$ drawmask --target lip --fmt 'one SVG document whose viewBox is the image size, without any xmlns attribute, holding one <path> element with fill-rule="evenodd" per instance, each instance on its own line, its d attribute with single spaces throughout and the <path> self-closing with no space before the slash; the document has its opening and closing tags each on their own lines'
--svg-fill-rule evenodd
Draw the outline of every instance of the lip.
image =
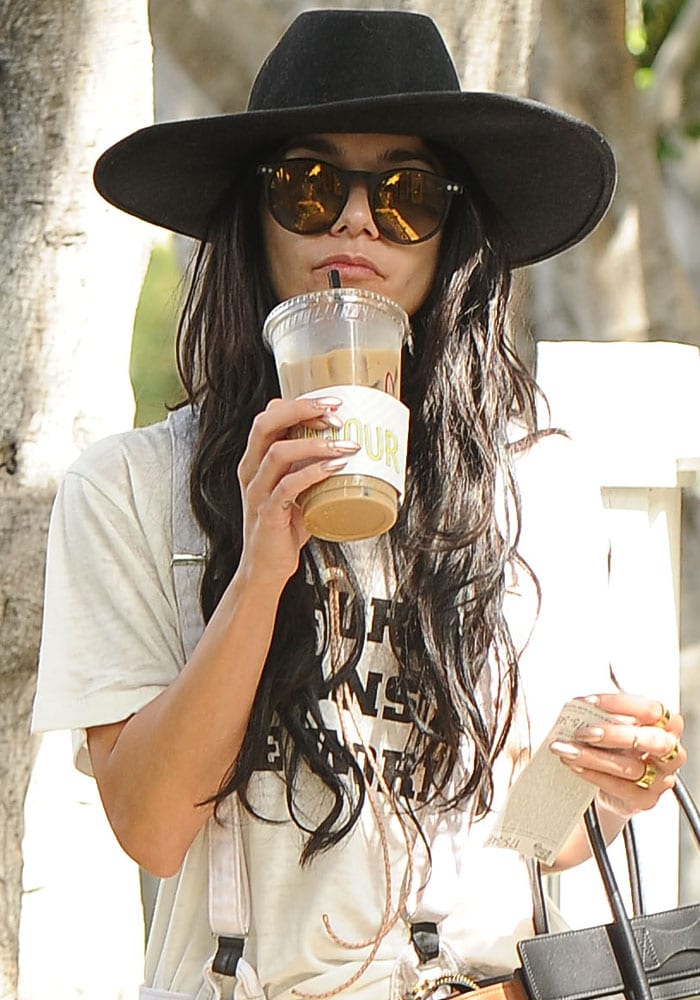
<svg viewBox="0 0 700 1000">
<path fill-rule="evenodd" d="M 314 269 L 326 273 L 334 269 L 338 270 L 341 275 L 354 278 L 369 277 L 378 277 L 383 278 L 384 274 L 373 260 L 360 254 L 335 254 L 322 260 Z"/>
</svg>

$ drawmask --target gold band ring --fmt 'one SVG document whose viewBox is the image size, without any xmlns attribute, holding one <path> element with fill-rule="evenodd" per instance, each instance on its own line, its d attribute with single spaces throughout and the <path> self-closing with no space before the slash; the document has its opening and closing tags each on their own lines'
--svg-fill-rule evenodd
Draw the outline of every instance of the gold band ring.
<svg viewBox="0 0 700 1000">
<path fill-rule="evenodd" d="M 670 721 L 671 714 L 669 710 L 660 702 L 661 709 L 661 713 L 659 718 L 655 724 L 657 727 L 665 729 Z"/>
<path fill-rule="evenodd" d="M 654 766 L 649 760 L 644 761 L 645 767 L 642 776 L 637 780 L 634 783 L 639 787 L 646 790 L 652 785 L 656 778 L 657 774 L 656 768 Z"/>
<path fill-rule="evenodd" d="M 665 763 L 673 761 L 679 754 L 680 744 L 677 738 L 669 751 L 658 758 L 659 761 Z"/>
</svg>

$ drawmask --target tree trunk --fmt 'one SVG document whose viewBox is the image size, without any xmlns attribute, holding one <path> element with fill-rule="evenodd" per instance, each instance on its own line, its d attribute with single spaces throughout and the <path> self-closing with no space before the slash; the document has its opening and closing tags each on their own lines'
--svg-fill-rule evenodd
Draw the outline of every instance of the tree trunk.
<svg viewBox="0 0 700 1000">
<path fill-rule="evenodd" d="M 146 230 L 102 203 L 91 187 L 91 172 L 96 153 L 126 131 L 151 119 L 150 51 L 144 2 L 133 0 L 0 0 L 0 111 L 3 127 L 0 191 L 4 232 L 0 245 L 0 271 L 5 283 L 0 300 L 0 332 L 3 362 L 0 372 L 0 769 L 1 790 L 0 863 L 3 875 L 0 897 L 0 998 L 15 997 L 17 974 L 17 942 L 21 898 L 23 802 L 35 749 L 28 735 L 41 617 L 44 555 L 48 517 L 56 486 L 67 463 L 92 439 L 130 424 L 133 408 L 127 372 L 133 314 L 146 260 Z"/>
<path fill-rule="evenodd" d="M 226 113 L 243 109 L 246 105 L 251 82 L 264 58 L 277 41 L 292 17 L 290 0 L 278 0 L 272 5 L 262 3 L 258 0 L 236 0 L 235 5 L 228 0 L 149 0 L 150 16 L 155 46 L 159 54 L 163 48 L 186 73 L 189 79 L 208 99 L 216 110 L 210 113 Z"/>
<path fill-rule="evenodd" d="M 619 184 L 611 209 L 602 224 L 582 245 L 533 269 L 538 335 L 545 339 L 628 340 L 664 340 L 699 343 L 700 310 L 670 242 L 665 218 L 663 182 L 656 156 L 656 120 L 644 108 L 634 84 L 634 63 L 625 46 L 624 5 L 620 0 L 544 0 L 542 32 L 535 59 L 535 89 L 538 97 L 593 123 L 611 140 L 618 160 Z"/>
<path fill-rule="evenodd" d="M 525 94 L 528 86 L 531 54 L 539 32 L 542 0 L 482 0 L 472 3 L 457 3 L 453 0 L 388 0 L 379 5 L 391 9 L 401 8 L 426 14 L 434 18 L 453 56 L 463 89 L 468 90 L 494 90 L 519 95 Z"/>
</svg>

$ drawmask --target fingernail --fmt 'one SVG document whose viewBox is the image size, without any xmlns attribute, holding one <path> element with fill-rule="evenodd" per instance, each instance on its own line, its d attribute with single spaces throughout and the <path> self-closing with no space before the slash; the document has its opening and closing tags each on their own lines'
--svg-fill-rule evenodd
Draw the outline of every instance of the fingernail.
<svg viewBox="0 0 700 1000">
<path fill-rule="evenodd" d="M 596 705 L 600 704 L 600 700 L 599 696 L 595 695 L 591 695 L 584 698 L 583 700 L 590 704 Z"/>
<path fill-rule="evenodd" d="M 330 413 L 325 413 L 322 418 L 323 422 L 332 427 L 340 430 L 343 426 L 343 422 L 341 418 L 334 414 Z"/>
<path fill-rule="evenodd" d="M 576 739 L 588 742 L 599 742 L 604 738 L 605 732 L 603 728 L 597 727 L 588 727 L 585 726 L 577 728 L 576 732 Z"/>
<path fill-rule="evenodd" d="M 321 396 L 319 397 L 311 397 L 310 401 L 312 405 L 320 409 L 336 408 L 343 404 L 340 398 L 332 396 Z"/>
<path fill-rule="evenodd" d="M 559 755 L 574 759 L 580 756 L 581 752 L 579 749 L 571 744 L 560 741 L 555 741 L 550 744 L 550 750 L 556 754 Z"/>
<path fill-rule="evenodd" d="M 347 464 L 347 459 L 338 458 L 340 459 L 333 459 L 322 462 L 320 468 L 324 471 L 337 471 L 343 469 Z"/>
<path fill-rule="evenodd" d="M 332 440 L 328 442 L 329 449 L 355 455 L 360 449 L 360 445 L 352 441 L 346 440 Z"/>
</svg>

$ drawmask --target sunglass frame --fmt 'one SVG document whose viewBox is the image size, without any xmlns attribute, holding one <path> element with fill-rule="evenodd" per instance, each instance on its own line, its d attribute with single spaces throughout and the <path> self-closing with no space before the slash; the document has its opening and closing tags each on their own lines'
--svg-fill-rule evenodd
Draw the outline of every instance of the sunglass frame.
<svg viewBox="0 0 700 1000">
<path fill-rule="evenodd" d="M 268 208 L 273 217 L 284 229 L 297 235 L 317 235 L 330 230 L 340 217 L 347 203 L 353 183 L 359 180 L 365 184 L 372 218 L 380 233 L 391 242 L 404 246 L 415 246 L 435 236 L 446 221 L 454 196 L 463 194 L 464 188 L 462 184 L 423 168 L 407 167 L 398 167 L 378 172 L 344 169 L 318 158 L 299 157 L 279 160 L 259 165 L 257 171 L 265 180 L 265 195 Z M 272 187 L 275 176 L 281 167 L 292 164 L 309 164 L 327 169 L 340 180 L 342 187 L 342 199 L 334 216 L 323 220 L 322 225 L 309 229 L 302 229 L 287 222 L 281 217 L 272 194 Z M 429 232 L 414 240 L 398 239 L 377 214 L 376 196 L 383 182 L 394 177 L 398 173 L 410 173 L 429 178 L 445 196 L 445 203 L 439 221 Z"/>
</svg>

